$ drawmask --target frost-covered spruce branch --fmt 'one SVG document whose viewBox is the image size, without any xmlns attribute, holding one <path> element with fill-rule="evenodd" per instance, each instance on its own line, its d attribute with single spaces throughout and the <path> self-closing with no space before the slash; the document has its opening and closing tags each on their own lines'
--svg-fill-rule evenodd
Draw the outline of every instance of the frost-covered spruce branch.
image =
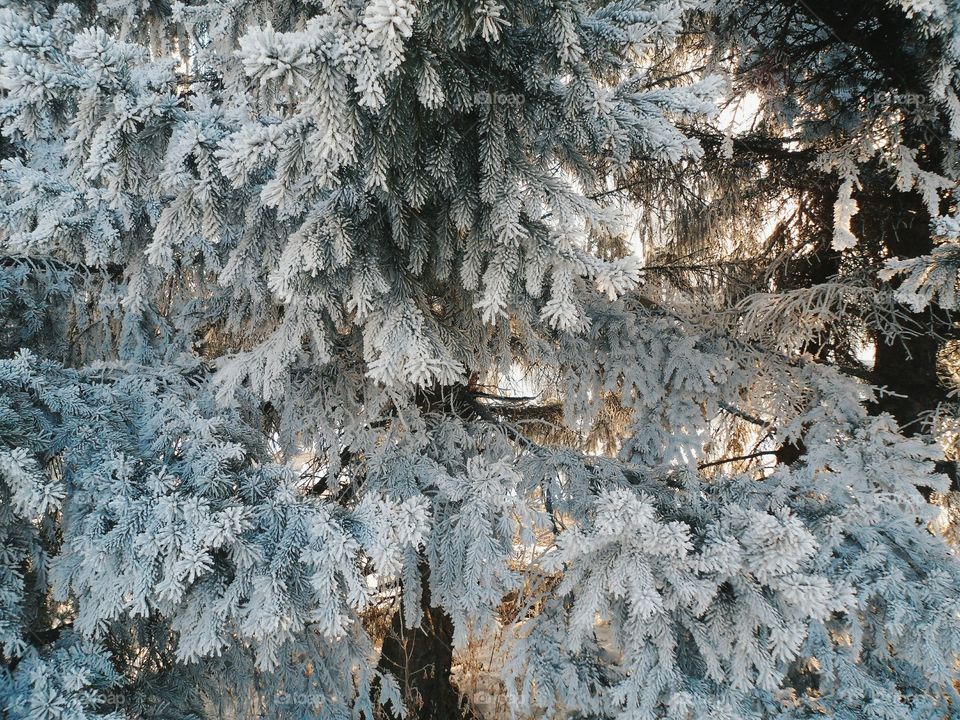
<svg viewBox="0 0 960 720">
<path fill-rule="evenodd" d="M 674 72 L 660 60 L 685 48 L 688 25 L 752 15 L 754 6 L 676 1 L 465 3 L 388 0 L 305 2 L 174 3 L 169 13 L 126 3 L 19 3 L 0 11 L 0 118 L 8 151 L 0 171 L 0 306 L 5 311 L 0 366 L 0 705 L 11 717 L 378 717 L 384 713 L 449 719 L 462 710 L 449 672 L 475 642 L 495 645 L 476 669 L 494 675 L 503 713 L 515 717 L 691 718 L 930 717 L 953 713 L 956 699 L 960 565 L 944 541 L 926 530 L 933 512 L 918 487 L 945 488 L 929 438 L 905 436 L 888 415 L 868 412 L 874 389 L 783 345 L 708 319 L 697 295 L 640 287 L 642 261 L 629 252 L 618 189 L 640 176 L 652 196 L 663 190 L 662 168 L 680 175 L 704 160 L 702 145 L 685 130 L 714 115 L 723 83 L 706 73 Z M 790 307 L 800 330 L 832 317 L 843 288 L 821 302 L 813 291 L 744 303 L 754 329 L 769 327 L 769 307 Z M 740 474 L 709 463 L 750 442 L 803 445 L 790 461 Z M 848 184 L 838 206 L 839 245 L 849 252 L 857 163 L 829 152 L 817 157 Z M 518 421 L 519 404 L 497 399 L 496 387 L 539 398 L 543 432 Z M 915 22 L 949 38 L 951 19 L 936 9 L 909 8 Z M 914 174 L 909 190 L 939 193 L 940 176 Z M 764 36 L 777 37 L 776 15 L 761 13 Z M 902 176 L 912 173 L 910 144 L 900 143 Z M 948 104 L 949 81 L 927 78 Z M 956 65 L 943 41 L 943 76 Z"/>
</svg>

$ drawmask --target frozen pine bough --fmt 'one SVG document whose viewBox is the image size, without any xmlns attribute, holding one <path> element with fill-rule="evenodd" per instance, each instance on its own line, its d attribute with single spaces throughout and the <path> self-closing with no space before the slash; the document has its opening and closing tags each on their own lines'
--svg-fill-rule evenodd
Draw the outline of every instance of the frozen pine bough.
<svg viewBox="0 0 960 720">
<path fill-rule="evenodd" d="M 448 674 L 479 643 L 496 654 L 476 661 L 496 674 L 496 713 L 515 718 L 941 718 L 956 713 L 960 565 L 948 544 L 927 529 L 935 514 L 920 488 L 945 489 L 931 438 L 903 436 L 889 416 L 868 412 L 875 389 L 703 311 L 696 300 L 647 292 L 615 188 L 639 162 L 681 168 L 699 162 L 702 147 L 682 128 L 715 111 L 722 81 L 709 75 L 675 78 L 657 60 L 683 43 L 685 21 L 711 9 L 700 2 L 255 2 L 157 5 L 15 2 L 0 10 L 0 245 L 0 535 L 0 706 L 10 718 L 450 717 Z M 789 461 L 753 465 L 717 461 L 717 446 L 746 438 L 796 451 Z M 855 209 L 840 202 L 838 239 Z M 396 662 L 427 647 L 426 665 Z M 915 23 L 940 16 L 916 10 Z"/>
</svg>

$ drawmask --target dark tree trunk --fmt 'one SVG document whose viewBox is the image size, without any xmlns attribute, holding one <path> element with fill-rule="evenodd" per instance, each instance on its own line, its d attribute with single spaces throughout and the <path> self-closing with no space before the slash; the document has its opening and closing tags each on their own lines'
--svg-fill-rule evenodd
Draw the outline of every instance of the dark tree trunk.
<svg viewBox="0 0 960 720">
<path fill-rule="evenodd" d="M 892 414 L 907 435 L 922 431 L 922 418 L 946 398 L 947 391 L 939 379 L 938 363 L 941 341 L 936 335 L 950 330 L 950 322 L 943 312 L 933 310 L 922 313 L 910 313 L 911 336 L 897 338 L 875 337 L 876 352 L 873 374 L 875 384 L 890 390 L 897 395 L 885 394 L 878 399 L 875 409 Z M 884 202 L 861 200 L 860 231 L 867 242 L 893 257 L 914 258 L 930 253 L 934 247 L 929 227 L 930 218 L 918 193 L 891 193 L 887 191 Z"/>
<path fill-rule="evenodd" d="M 905 435 L 914 435 L 930 429 L 925 425 L 939 404 L 947 400 L 948 389 L 941 380 L 939 372 L 939 357 L 944 338 L 952 333 L 952 317 L 947 313 L 933 306 L 923 313 L 911 313 L 904 307 L 899 308 L 909 315 L 909 335 L 891 338 L 875 333 L 875 359 L 871 380 L 873 384 L 890 391 L 879 396 L 873 407 L 875 412 L 887 412 L 896 420 Z M 874 196 L 884 200 L 872 200 L 868 197 L 861 201 L 858 234 L 871 245 L 878 257 L 916 258 L 930 253 L 935 245 L 929 228 L 930 217 L 918 193 L 887 193 Z M 936 470 L 947 474 L 951 479 L 952 489 L 957 489 L 956 463 L 938 461 Z M 921 492 L 929 499 L 931 490 L 921 487 Z"/>
<path fill-rule="evenodd" d="M 419 628 L 405 628 L 402 609 L 398 608 L 392 619 L 390 629 L 384 641 L 379 666 L 379 670 L 391 672 L 399 683 L 403 697 L 412 718 L 419 720 L 455 720 L 474 717 L 469 711 L 461 707 L 459 694 L 451 682 L 453 627 L 451 618 L 440 608 L 431 607 L 430 594 L 427 579 L 427 569 L 424 563 L 421 567 L 421 597 L 423 617 Z"/>
<path fill-rule="evenodd" d="M 426 562 L 421 562 L 420 567 L 422 621 L 417 628 L 405 628 L 402 609 L 398 607 L 391 620 L 391 625 L 382 647 L 379 669 L 391 673 L 398 681 L 404 701 L 410 713 L 407 717 L 419 720 L 472 720 L 475 716 L 466 704 L 461 703 L 460 694 L 450 681 L 453 659 L 453 624 L 451 618 L 441 608 L 433 607 L 429 587 L 429 568 Z M 451 414 L 469 420 L 482 415 L 484 411 L 474 396 L 473 378 L 469 385 L 433 386 L 418 393 L 417 404 L 423 413 Z M 387 712 L 387 716 L 392 720 L 395 716 Z"/>
</svg>

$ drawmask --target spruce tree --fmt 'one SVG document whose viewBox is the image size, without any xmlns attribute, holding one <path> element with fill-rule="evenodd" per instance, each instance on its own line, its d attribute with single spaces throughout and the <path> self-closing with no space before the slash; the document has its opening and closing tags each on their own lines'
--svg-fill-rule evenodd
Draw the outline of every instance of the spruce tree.
<svg viewBox="0 0 960 720">
<path fill-rule="evenodd" d="M 709 158 L 711 138 L 702 136 L 726 90 L 714 64 L 692 71 L 691 28 L 736 18 L 741 4 L 672 0 L 474 2 L 378 0 L 63 3 L 19 0 L 0 9 L 0 117 L 4 138 L 0 185 L 0 535 L 0 706 L 10 718 L 417 717 L 777 718 L 934 718 L 957 713 L 960 566 L 951 547 L 927 528 L 937 513 L 920 489 L 947 489 L 931 436 L 906 433 L 877 407 L 878 389 L 826 363 L 795 340 L 822 318 L 819 307 L 777 286 L 727 313 L 718 313 L 716 287 L 668 288 L 653 282 L 631 238 L 626 186 L 653 196 Z M 947 114 L 956 108 L 955 18 L 944 7 L 906 7 L 935 58 L 926 80 Z M 937 228 L 949 228 L 949 173 L 913 169 L 910 145 L 900 144 L 904 191 L 921 190 Z M 847 224 L 860 167 L 827 154 L 817 160 L 840 178 L 834 247 L 847 251 L 857 240 Z M 940 297 L 913 266 L 898 266 L 900 300 Z M 461 698 L 472 672 L 485 675 L 496 701 L 491 709 Z M 782 23 L 756 23 L 759 38 L 774 38 Z M 771 316 L 786 309 L 793 327 L 771 328 Z M 811 123 L 840 144 L 844 127 Z"/>
</svg>

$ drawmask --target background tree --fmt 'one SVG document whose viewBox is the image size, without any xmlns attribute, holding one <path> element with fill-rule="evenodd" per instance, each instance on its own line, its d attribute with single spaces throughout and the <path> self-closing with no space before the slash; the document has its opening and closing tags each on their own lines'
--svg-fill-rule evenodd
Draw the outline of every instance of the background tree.
<svg viewBox="0 0 960 720">
<path fill-rule="evenodd" d="M 668 196 L 655 183 L 637 183 L 637 190 L 659 193 L 658 206 L 670 219 L 667 231 L 649 239 L 654 253 L 691 254 L 695 272 L 717 274 L 723 264 L 733 303 L 756 291 L 806 290 L 806 296 L 843 304 L 820 310 L 831 322 L 805 328 L 795 347 L 891 391 L 878 399 L 878 410 L 889 411 L 908 433 L 919 432 L 949 405 L 948 365 L 953 364 L 951 300 L 929 307 L 910 290 L 895 295 L 889 266 L 922 268 L 915 263 L 949 237 L 949 214 L 957 211 L 951 193 L 956 179 L 956 80 L 948 65 L 957 28 L 946 6 L 922 10 L 910 5 L 845 4 L 842 8 L 815 3 L 724 3 L 718 13 L 701 15 L 692 39 L 662 62 L 724 72 L 732 78 L 732 92 L 725 101 L 729 110 L 737 109 L 734 132 L 729 131 L 731 112 L 717 122 L 690 129 L 704 144 L 710 162 L 678 172 L 673 185 L 688 189 Z M 668 262 L 663 271 L 683 270 Z"/>
<path fill-rule="evenodd" d="M 326 2 L 295 4 L 235 1 L 172 5 L 17 3 L 0 14 L 0 116 L 9 145 L 0 176 L 5 359 L 0 361 L 1 703 L 11 717 L 342 717 L 387 714 L 450 718 L 461 701 L 450 677 L 456 657 L 495 678 L 500 713 L 520 717 L 938 717 L 955 712 L 960 568 L 950 547 L 926 528 L 937 513 L 920 489 L 946 490 L 932 435 L 897 428 L 934 402 L 920 395 L 902 410 L 869 385 L 887 376 L 853 365 L 868 341 L 942 342 L 917 324 L 921 300 L 941 297 L 910 264 L 900 288 L 879 285 L 895 230 L 922 207 L 936 228 L 950 228 L 956 57 L 950 9 L 891 6 L 889 16 L 803 6 L 680 2 Z M 868 51 L 896 31 L 918 46 L 902 52 L 941 114 L 906 133 L 862 92 L 896 85 Z M 759 93 L 758 128 L 739 135 L 713 121 L 728 69 L 745 93 L 765 66 L 788 87 L 785 104 Z M 838 42 L 839 29 L 877 32 L 865 49 Z M 645 235 L 630 237 L 628 194 L 640 202 Z M 851 227 L 871 191 L 883 213 Z M 943 259 L 912 241 L 903 246 L 925 264 Z M 705 260 L 684 258 L 701 227 Z M 949 326 L 948 303 L 938 301 L 935 330 Z M 940 125 L 948 129 L 938 150 L 927 147 Z"/>
</svg>

